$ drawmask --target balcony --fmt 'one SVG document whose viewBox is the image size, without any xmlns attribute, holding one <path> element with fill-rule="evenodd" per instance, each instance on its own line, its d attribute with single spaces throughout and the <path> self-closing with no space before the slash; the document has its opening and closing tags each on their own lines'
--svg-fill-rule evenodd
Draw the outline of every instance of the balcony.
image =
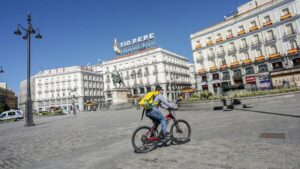
<svg viewBox="0 0 300 169">
<path fill-rule="evenodd" d="M 275 42 L 276 38 L 274 37 L 268 37 L 265 41 L 265 43 L 268 43 Z"/>
<path fill-rule="evenodd" d="M 229 65 L 233 68 L 236 67 L 240 66 L 239 65 L 239 62 L 237 61 L 233 62 Z"/>
<path fill-rule="evenodd" d="M 226 63 L 225 65 L 221 65 L 220 68 L 222 70 L 229 68 L 228 67 Z"/>
<path fill-rule="evenodd" d="M 219 52 L 218 51 L 217 56 L 224 56 L 225 54 L 225 52 L 223 51 Z"/>
<path fill-rule="evenodd" d="M 227 39 L 232 39 L 234 37 L 233 34 L 229 34 L 231 35 L 227 35 L 226 39 L 229 40 Z"/>
<path fill-rule="evenodd" d="M 253 41 L 251 45 L 251 47 L 255 47 L 261 45 L 262 44 L 261 41 Z"/>
<path fill-rule="evenodd" d="M 210 60 L 214 59 L 215 55 L 213 54 L 209 54 L 208 56 L 208 60 Z"/>
<path fill-rule="evenodd" d="M 199 49 L 203 47 L 199 44 L 198 43 L 195 47 L 195 49 Z"/>
<path fill-rule="evenodd" d="M 224 41 L 223 40 L 223 38 L 218 38 L 217 40 L 216 38 L 216 43 Z"/>
<path fill-rule="evenodd" d="M 284 33 L 283 37 L 286 38 L 292 37 L 292 36 L 296 35 L 296 31 L 293 30 L 291 31 L 284 32 Z"/>
<path fill-rule="evenodd" d="M 205 44 L 208 46 L 213 45 L 213 41 L 210 41 Z"/>
<path fill-rule="evenodd" d="M 281 22 L 282 21 L 292 17 L 292 13 L 287 13 L 289 14 L 286 14 L 280 17 Z"/>
<path fill-rule="evenodd" d="M 242 30 L 238 32 L 237 35 L 240 36 L 246 34 L 246 31 L 244 30 Z"/>
<path fill-rule="evenodd" d="M 236 48 L 229 48 L 228 50 L 228 54 L 230 54 L 236 52 Z"/>
<path fill-rule="evenodd" d="M 248 45 L 242 45 L 244 46 L 240 46 L 239 50 L 242 51 L 240 50 L 245 50 L 249 48 Z"/>
<path fill-rule="evenodd" d="M 298 54 L 299 53 L 299 49 L 298 48 L 295 48 L 291 49 L 287 51 L 287 55 L 291 56 L 292 55 Z"/>
<path fill-rule="evenodd" d="M 260 57 L 256 57 L 255 60 L 257 62 L 265 61 L 265 56 L 258 56 Z"/>
<path fill-rule="evenodd" d="M 257 25 L 250 27 L 249 31 L 251 32 L 255 31 L 259 29 Z"/>
<path fill-rule="evenodd" d="M 263 27 L 269 26 L 272 25 L 272 21 L 268 21 L 268 22 L 263 23 Z"/>
<path fill-rule="evenodd" d="M 276 59 L 281 57 L 281 54 L 279 53 L 273 53 L 275 54 L 270 54 L 269 57 L 269 59 Z"/>
<path fill-rule="evenodd" d="M 198 72 L 199 74 L 203 74 L 206 73 L 206 70 L 203 68 L 199 69 Z"/>
<path fill-rule="evenodd" d="M 243 60 L 243 64 L 247 65 L 252 63 L 252 60 L 250 59 L 245 59 L 247 60 Z"/>
</svg>

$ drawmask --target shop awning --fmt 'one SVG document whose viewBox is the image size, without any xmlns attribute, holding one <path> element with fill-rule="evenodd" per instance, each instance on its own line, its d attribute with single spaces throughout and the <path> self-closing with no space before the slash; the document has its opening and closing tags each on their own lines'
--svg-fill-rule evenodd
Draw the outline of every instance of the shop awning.
<svg viewBox="0 0 300 169">
<path fill-rule="evenodd" d="M 185 88 L 181 90 L 181 93 L 191 93 L 196 91 L 196 89 L 190 88 Z"/>
</svg>

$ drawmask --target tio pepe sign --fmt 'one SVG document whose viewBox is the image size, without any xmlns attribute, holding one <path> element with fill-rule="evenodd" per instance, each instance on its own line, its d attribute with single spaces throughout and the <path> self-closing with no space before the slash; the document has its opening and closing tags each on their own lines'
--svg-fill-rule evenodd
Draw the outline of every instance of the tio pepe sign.
<svg viewBox="0 0 300 169">
<path fill-rule="evenodd" d="M 149 40 L 153 39 L 155 38 L 155 34 L 153 33 L 149 33 L 151 34 L 145 34 L 147 35 L 140 36 L 136 38 L 131 39 L 133 40 L 124 41 L 126 42 L 121 42 L 120 45 L 121 48 L 133 45 L 139 43 Z"/>
</svg>

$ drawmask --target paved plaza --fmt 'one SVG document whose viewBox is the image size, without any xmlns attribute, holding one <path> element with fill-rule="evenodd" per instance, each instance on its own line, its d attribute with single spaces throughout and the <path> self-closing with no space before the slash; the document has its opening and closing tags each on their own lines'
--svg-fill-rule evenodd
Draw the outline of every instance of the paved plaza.
<svg viewBox="0 0 300 169">
<path fill-rule="evenodd" d="M 189 143 L 182 145 L 173 145 L 159 148 L 144 154 L 135 154 L 131 145 L 131 136 L 135 128 L 144 124 L 151 124 L 148 119 L 140 120 L 141 112 L 133 109 L 113 111 L 82 112 L 76 116 L 59 116 L 34 119 L 36 126 L 24 128 L 24 121 L 6 123 L 0 124 L 0 169 L 7 169 L 11 168 L 38 169 L 138 169 L 142 168 L 151 169 L 155 168 L 162 169 L 180 169 L 184 168 L 195 169 L 300 169 L 300 118 L 299 99 L 291 98 L 285 98 L 280 101 L 275 101 L 264 104 L 256 105 L 244 110 L 222 111 L 203 111 L 177 112 L 177 117 L 187 120 L 192 128 L 192 138 Z"/>
</svg>

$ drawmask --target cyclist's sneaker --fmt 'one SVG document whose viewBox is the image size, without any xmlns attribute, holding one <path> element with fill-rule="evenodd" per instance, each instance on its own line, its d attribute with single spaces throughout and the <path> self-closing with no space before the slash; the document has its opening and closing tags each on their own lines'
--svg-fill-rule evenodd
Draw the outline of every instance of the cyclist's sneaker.
<svg viewBox="0 0 300 169">
<path fill-rule="evenodd" d="M 171 138 L 171 136 L 169 132 L 168 132 L 164 134 L 163 135 L 163 139 L 170 140 Z"/>
</svg>

